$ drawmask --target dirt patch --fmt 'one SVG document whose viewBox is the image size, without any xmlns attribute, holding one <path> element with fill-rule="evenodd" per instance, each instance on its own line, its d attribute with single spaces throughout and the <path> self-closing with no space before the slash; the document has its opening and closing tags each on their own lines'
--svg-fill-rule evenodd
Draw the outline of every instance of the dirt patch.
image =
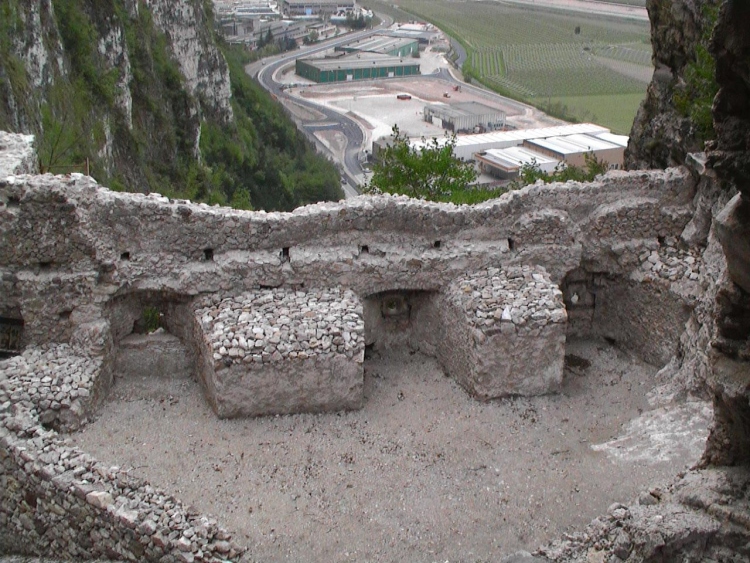
<svg viewBox="0 0 750 563">
<path fill-rule="evenodd" d="M 652 410 L 646 394 L 657 385 L 656 370 L 603 343 L 584 341 L 568 345 L 568 369 L 561 394 L 530 399 L 516 398 L 479 404 L 447 377 L 432 358 L 403 351 L 374 356 L 365 362 L 365 407 L 360 411 L 334 414 L 281 416 L 249 420 L 217 421 L 194 381 L 150 378 L 117 382 L 98 419 L 72 438 L 74 442 L 103 461 L 126 468 L 204 512 L 214 514 L 250 548 L 248 559 L 311 561 L 496 561 L 503 553 L 530 548 L 584 525 L 614 502 L 631 500 L 650 484 L 664 482 L 698 459 L 703 445 L 672 449 L 668 439 L 659 446 L 659 454 L 617 456 L 604 448 L 596 452 L 591 446 L 615 441 L 629 422 Z M 654 443 L 646 424 L 627 439 L 628 452 L 647 451 Z M 705 436 L 705 427 L 689 430 Z"/>
</svg>

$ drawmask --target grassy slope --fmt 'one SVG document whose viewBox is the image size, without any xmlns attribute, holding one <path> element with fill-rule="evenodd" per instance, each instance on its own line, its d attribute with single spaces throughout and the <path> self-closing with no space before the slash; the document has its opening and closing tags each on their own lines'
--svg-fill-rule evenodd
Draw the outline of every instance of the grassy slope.
<svg viewBox="0 0 750 563">
<path fill-rule="evenodd" d="M 634 117 L 645 94 L 640 93 L 630 93 L 630 94 L 571 97 L 552 97 L 550 102 L 561 104 L 568 107 L 569 111 L 574 115 L 580 116 L 583 121 L 587 119 L 609 128 L 616 133 L 628 135 L 632 126 Z"/>
</svg>

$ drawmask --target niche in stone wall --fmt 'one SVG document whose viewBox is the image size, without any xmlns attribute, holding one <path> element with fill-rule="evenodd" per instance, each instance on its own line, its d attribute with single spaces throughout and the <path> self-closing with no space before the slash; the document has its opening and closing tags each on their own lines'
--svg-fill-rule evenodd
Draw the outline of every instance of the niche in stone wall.
<svg viewBox="0 0 750 563">
<path fill-rule="evenodd" d="M 663 284 L 651 282 L 642 282 L 602 272 L 593 272 L 580 268 L 568 273 L 560 286 L 568 315 L 568 337 L 602 339 L 631 352 L 644 361 L 658 367 L 665 365 L 677 351 L 679 338 L 692 311 L 692 305 L 688 300 L 672 292 Z"/>
<path fill-rule="evenodd" d="M 437 292 L 421 290 L 389 290 L 369 295 L 363 301 L 363 307 L 365 327 L 365 344 L 377 350 L 385 350 L 391 348 L 405 346 L 413 350 L 420 350 L 433 356 L 435 343 L 431 335 L 435 334 L 439 319 L 434 303 Z"/>
<path fill-rule="evenodd" d="M 7 316 L 0 316 L 0 359 L 4 359 L 15 355 L 19 355 L 22 351 L 22 346 L 24 322 L 20 315 L 11 315 Z"/>
<path fill-rule="evenodd" d="M 193 377 L 195 370 L 195 355 L 190 342 L 192 316 L 189 306 L 190 297 L 169 291 L 141 290 L 116 296 L 107 306 L 114 347 L 113 362 L 113 373 L 115 380 L 119 378 L 155 377 L 168 379 Z"/>
</svg>

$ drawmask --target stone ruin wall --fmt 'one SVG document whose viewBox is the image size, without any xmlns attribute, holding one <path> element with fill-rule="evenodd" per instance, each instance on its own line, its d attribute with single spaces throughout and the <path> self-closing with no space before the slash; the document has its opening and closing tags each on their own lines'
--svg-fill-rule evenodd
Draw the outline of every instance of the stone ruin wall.
<svg viewBox="0 0 750 563">
<path fill-rule="evenodd" d="M 0 547 L 25 552 L 84 557 L 105 556 L 132 560 L 212 561 L 235 557 L 241 551 L 218 526 L 115 468 L 110 470 L 61 441 L 54 428 L 74 428 L 93 412 L 112 382 L 112 357 L 146 304 L 160 304 L 168 330 L 190 345 L 201 336 L 192 307 L 201 297 L 231 297 L 266 288 L 313 290 L 340 286 L 351 290 L 366 303 L 393 292 L 401 297 L 411 292 L 426 303 L 417 317 L 433 323 L 458 292 L 452 283 L 468 272 L 508 271 L 522 265 L 540 265 L 561 288 L 571 317 L 571 333 L 607 337 L 635 346 L 651 333 L 665 337 L 651 361 L 661 361 L 678 343 L 684 321 L 702 326 L 696 316 L 711 289 L 714 263 L 707 270 L 699 247 L 679 248 L 679 235 L 695 221 L 696 176 L 686 169 L 610 174 L 591 184 L 535 185 L 472 208 L 429 203 L 397 197 L 367 197 L 344 203 L 317 204 L 288 213 L 250 213 L 145 195 L 111 193 L 78 174 L 65 177 L 23 175 L 30 148 L 16 138 L 20 152 L 8 172 L 21 173 L 0 181 L 0 272 L 4 290 L 0 299 L 0 315 L 23 318 L 25 354 L 0 364 L 0 485 L 3 492 Z M 677 371 L 703 352 L 683 333 Z M 407 330 L 427 349 L 434 347 L 416 321 Z M 198 370 L 209 370 L 214 362 L 206 350 L 197 358 Z M 482 339 L 456 330 L 444 337 L 460 342 Z M 83 542 L 70 530 L 84 529 Z"/>
</svg>

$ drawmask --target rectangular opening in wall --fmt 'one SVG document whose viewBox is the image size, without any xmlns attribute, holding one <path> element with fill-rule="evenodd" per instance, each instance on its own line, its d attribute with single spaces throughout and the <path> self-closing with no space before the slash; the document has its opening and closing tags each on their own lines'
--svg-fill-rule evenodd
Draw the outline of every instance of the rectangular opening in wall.
<svg viewBox="0 0 750 563">
<path fill-rule="evenodd" d="M 290 248 L 288 247 L 283 247 L 281 253 L 281 258 L 282 262 L 289 262 L 290 260 Z"/>
<path fill-rule="evenodd" d="M 440 249 L 442 245 L 441 241 L 440 240 L 436 240 L 435 242 L 434 240 L 433 247 L 436 249 Z"/>
<path fill-rule="evenodd" d="M 360 245 L 359 248 L 359 254 L 368 254 L 369 252 L 369 246 L 367 245 Z"/>
<path fill-rule="evenodd" d="M 209 248 L 205 248 L 203 252 L 205 261 L 213 261 L 214 259 L 214 253 L 213 249 Z"/>
<path fill-rule="evenodd" d="M 511 251 L 515 250 L 515 243 L 514 239 L 510 238 L 507 239 L 508 243 L 508 247 Z"/>
<path fill-rule="evenodd" d="M 0 317 L 0 358 L 2 358 L 20 354 L 22 350 L 21 345 L 22 340 L 24 323 L 22 319 L 4 317 Z"/>
<path fill-rule="evenodd" d="M 130 259 L 130 252 L 126 251 L 122 253 L 121 254 L 120 259 L 124 261 L 129 261 Z"/>
</svg>

